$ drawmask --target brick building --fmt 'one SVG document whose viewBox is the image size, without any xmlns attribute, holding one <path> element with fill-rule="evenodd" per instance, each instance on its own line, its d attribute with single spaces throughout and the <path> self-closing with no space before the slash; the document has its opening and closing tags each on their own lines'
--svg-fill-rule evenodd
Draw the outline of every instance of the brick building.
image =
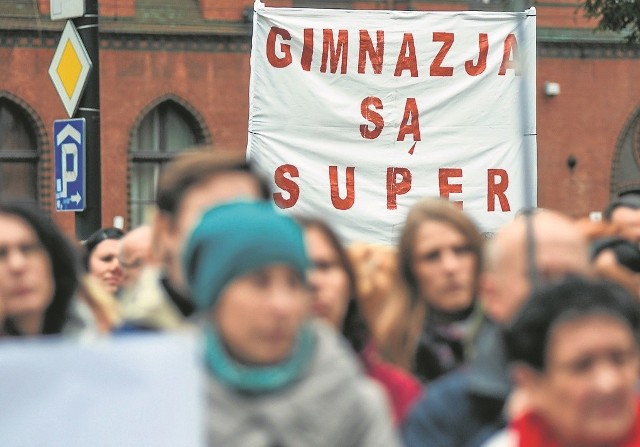
<svg viewBox="0 0 640 447">
<path fill-rule="evenodd" d="M 178 151 L 201 142 L 213 147 L 244 151 L 246 144 L 252 0 L 100 0 L 100 34 L 102 225 L 111 225 L 115 216 L 123 216 L 127 225 L 135 225 L 145 218 L 145 205 L 153 200 L 153 183 L 162 165 Z M 640 71 L 640 47 L 625 45 L 619 35 L 593 33 L 594 23 L 584 19 L 576 1 L 535 1 L 538 12 L 538 78 L 537 101 L 538 153 L 538 205 L 580 216 L 603 209 L 612 194 L 640 188 L 640 84 L 635 82 Z M 52 122 L 67 116 L 47 74 L 64 22 L 52 22 L 49 17 L 49 0 L 16 0 L 0 4 L 0 186 L 6 194 L 21 193 L 37 198 L 69 235 L 74 233 L 74 214 L 55 212 L 52 160 Z M 289 6 L 428 10 L 511 9 L 510 3 L 502 0 L 375 0 L 371 1 L 323 0 L 266 0 L 268 6 Z M 547 83 L 556 83 L 560 94 L 545 90 Z"/>
</svg>

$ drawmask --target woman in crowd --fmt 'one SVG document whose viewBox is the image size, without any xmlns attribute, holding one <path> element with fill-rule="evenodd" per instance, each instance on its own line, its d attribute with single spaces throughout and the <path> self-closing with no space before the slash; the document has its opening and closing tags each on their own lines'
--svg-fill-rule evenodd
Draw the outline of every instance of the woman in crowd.
<svg viewBox="0 0 640 447">
<path fill-rule="evenodd" d="M 308 265 L 301 229 L 292 219 L 276 211 L 268 203 L 234 202 L 214 207 L 204 214 L 190 236 L 183 253 L 184 272 L 196 305 L 206 315 L 206 364 L 208 368 L 208 432 L 210 445 L 274 446 L 393 446 L 398 445 L 384 397 L 379 389 L 361 374 L 357 363 L 335 332 L 309 319 L 309 293 L 305 278 Z"/>
<path fill-rule="evenodd" d="M 118 258 L 120 244 L 120 240 L 124 235 L 123 230 L 113 227 L 96 230 L 84 243 L 84 262 L 86 271 L 101 284 L 104 289 L 112 295 L 116 296 L 122 284 L 123 276 L 121 267 Z"/>
<path fill-rule="evenodd" d="M 392 361 L 412 371 L 423 381 L 430 381 L 459 366 L 465 358 L 466 343 L 481 321 L 481 316 L 475 305 L 482 260 L 483 240 L 473 222 L 451 202 L 443 199 L 425 199 L 414 204 L 410 210 L 400 237 L 398 253 L 398 269 L 406 290 L 406 300 L 396 300 L 389 309 L 393 314 L 379 330 L 382 353 Z"/>
<path fill-rule="evenodd" d="M 488 442 L 489 447 L 631 447 L 640 445 L 640 404 L 637 391 L 638 368 L 640 364 L 638 334 L 640 327 L 640 303 L 618 284 L 598 280 L 570 277 L 561 282 L 543 287 L 534 292 L 505 334 L 505 341 L 516 388 L 526 403 L 513 417 L 507 430 Z"/>
<path fill-rule="evenodd" d="M 342 332 L 357 354 L 368 376 L 377 381 L 383 386 L 392 405 L 396 424 L 401 423 L 422 390 L 420 382 L 402 370 L 382 361 L 378 356 L 367 324 L 360 311 L 354 270 L 346 252 L 335 232 L 324 221 L 311 219 L 299 219 L 305 231 L 305 239 L 311 266 L 308 277 L 312 292 L 312 309 L 316 317 L 326 321 L 335 329 Z"/>
<path fill-rule="evenodd" d="M 66 322 L 71 301 L 78 285 L 78 261 L 75 249 L 53 223 L 37 207 L 18 202 L 2 202 L 0 206 L 0 300 L 4 307 L 6 317 L 2 331 L 5 335 L 16 336 L 34 336 L 42 334 L 56 334 L 61 333 Z"/>
</svg>

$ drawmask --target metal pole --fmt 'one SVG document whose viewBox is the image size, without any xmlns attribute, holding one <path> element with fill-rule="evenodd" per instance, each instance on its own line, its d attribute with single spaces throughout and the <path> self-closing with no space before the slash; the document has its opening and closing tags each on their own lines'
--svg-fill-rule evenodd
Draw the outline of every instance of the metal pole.
<svg viewBox="0 0 640 447">
<path fill-rule="evenodd" d="M 521 63 L 520 93 L 521 129 L 523 137 L 523 164 L 524 204 L 526 224 L 526 243 L 527 253 L 528 275 L 532 288 L 535 288 L 539 282 L 539 275 L 537 261 L 536 244 L 534 226 L 534 216 L 536 204 L 536 193 L 533 187 L 535 183 L 534 172 L 537 172 L 534 155 L 535 148 L 532 143 L 532 139 L 529 133 L 528 124 L 533 113 L 529 98 L 527 73 L 530 73 L 525 65 L 525 61 L 532 61 L 528 54 L 527 56 L 521 56 L 520 64 Z M 528 5 L 526 0 L 514 0 L 513 5 L 515 12 L 524 12 Z M 526 52 L 530 47 L 525 39 L 526 33 L 521 33 L 518 40 Z"/>
<path fill-rule="evenodd" d="M 100 123 L 99 44 L 99 29 L 98 0 L 85 0 L 85 16 L 73 19 L 74 24 L 92 62 L 92 69 L 88 77 L 87 85 L 79 103 L 75 118 L 86 118 L 86 157 L 85 161 L 86 197 L 86 206 L 84 211 L 75 213 L 76 237 L 80 240 L 86 239 L 89 235 L 101 227 L 101 210 L 102 206 L 101 193 Z"/>
</svg>

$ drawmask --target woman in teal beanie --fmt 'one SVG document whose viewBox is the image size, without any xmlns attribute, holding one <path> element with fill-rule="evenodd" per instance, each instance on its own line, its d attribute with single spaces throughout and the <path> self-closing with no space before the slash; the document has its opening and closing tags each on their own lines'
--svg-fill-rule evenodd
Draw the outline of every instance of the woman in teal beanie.
<svg viewBox="0 0 640 447">
<path fill-rule="evenodd" d="M 209 444 L 219 446 L 265 447 L 275 446 L 399 446 L 385 399 L 377 386 L 364 377 L 346 344 L 329 328 L 311 321 L 309 313 L 309 293 L 305 278 L 308 267 L 302 231 L 292 219 L 274 210 L 270 204 L 262 202 L 234 202 L 217 206 L 206 212 L 192 232 L 183 253 L 183 267 L 195 303 L 206 315 L 206 364 L 208 368 L 207 398 L 208 406 L 207 426 Z"/>
</svg>

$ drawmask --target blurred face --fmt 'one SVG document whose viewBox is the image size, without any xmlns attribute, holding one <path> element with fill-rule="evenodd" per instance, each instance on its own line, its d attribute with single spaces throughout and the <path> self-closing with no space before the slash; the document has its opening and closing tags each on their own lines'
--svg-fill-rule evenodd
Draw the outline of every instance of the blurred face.
<svg viewBox="0 0 640 447">
<path fill-rule="evenodd" d="M 425 221 L 419 227 L 415 237 L 413 260 L 413 270 L 421 297 L 430 305 L 442 311 L 453 312 L 464 310 L 472 304 L 476 282 L 475 276 L 477 265 L 477 260 L 471 248 L 462 233 L 453 227 L 445 223 L 436 221 Z"/>
<path fill-rule="evenodd" d="M 497 323 L 505 324 L 513 319 L 529 294 L 531 286 L 529 278 L 525 233 L 519 230 L 506 236 L 500 235 L 494 240 L 488 250 L 488 256 L 494 258 L 494 266 L 482 275 L 482 303 L 487 315 Z M 575 227 L 562 219 L 546 215 L 537 215 L 534 220 L 536 228 L 535 237 L 536 249 L 535 258 L 540 280 L 549 281 L 561 278 L 571 273 L 580 274 L 587 274 L 589 270 L 587 245 Z"/>
<path fill-rule="evenodd" d="M 341 329 L 346 312 L 349 298 L 349 277 L 340 263 L 338 253 L 333 247 L 328 237 L 318 228 L 310 227 L 305 230 L 307 250 L 312 266 L 308 278 L 312 293 L 312 311 L 315 316 L 325 320 L 337 329 Z"/>
<path fill-rule="evenodd" d="M 148 262 L 151 255 L 151 234 L 146 234 L 138 238 L 130 239 L 126 236 L 121 242 L 118 260 L 123 273 L 122 285 L 127 287 L 133 285 L 137 280 L 141 274 L 143 269 Z"/>
<path fill-rule="evenodd" d="M 122 283 L 122 270 L 118 258 L 119 249 L 120 245 L 120 241 L 115 239 L 106 239 L 97 244 L 89 258 L 89 273 L 98 280 L 107 291 L 113 294 L 117 292 Z"/>
<path fill-rule="evenodd" d="M 547 367 L 543 373 L 534 373 L 533 385 L 534 409 L 544 418 L 567 445 L 594 446 L 612 445 L 628 434 L 634 421 L 636 410 L 636 382 L 638 374 L 638 349 L 631 330 L 625 323 L 614 317 L 603 314 L 597 314 L 561 323 L 552 331 L 547 350 Z"/>
<path fill-rule="evenodd" d="M 39 332 L 44 314 L 52 299 L 55 292 L 55 283 L 50 258 L 38 238 L 36 233 L 27 222 L 18 217 L 9 215 L 0 215 L 0 300 L 4 309 L 6 317 L 10 317 L 17 323 L 21 330 L 35 333 Z M 30 328 L 23 327 L 29 322 Z"/>
<path fill-rule="evenodd" d="M 130 286 L 136 282 L 142 272 L 146 262 L 147 258 L 143 253 L 120 253 L 119 262 L 123 273 L 122 280 L 122 286 Z"/>
<path fill-rule="evenodd" d="M 622 207 L 617 207 L 613 212 L 611 216 L 611 221 L 620 227 L 621 235 L 627 239 L 635 243 L 640 243 L 640 209 L 634 209 Z"/>
<path fill-rule="evenodd" d="M 161 245 L 162 256 L 169 279 L 173 287 L 186 294 L 187 289 L 183 275 L 180 260 L 180 253 L 187 237 L 202 213 L 214 205 L 238 198 L 243 197 L 258 199 L 261 193 L 259 183 L 252 175 L 242 172 L 226 172 L 217 174 L 210 179 L 189 189 L 182 198 L 175 221 L 169 216 L 158 213 L 156 227 Z"/>
<path fill-rule="evenodd" d="M 308 315 L 308 290 L 299 275 L 289 267 L 282 265 L 273 265 L 251 272 L 232 281 L 223 292 L 217 305 L 209 316 L 215 324 L 229 352 L 240 362 L 251 365 L 269 365 L 283 361 L 289 356 L 295 345 L 298 332 Z"/>
</svg>

